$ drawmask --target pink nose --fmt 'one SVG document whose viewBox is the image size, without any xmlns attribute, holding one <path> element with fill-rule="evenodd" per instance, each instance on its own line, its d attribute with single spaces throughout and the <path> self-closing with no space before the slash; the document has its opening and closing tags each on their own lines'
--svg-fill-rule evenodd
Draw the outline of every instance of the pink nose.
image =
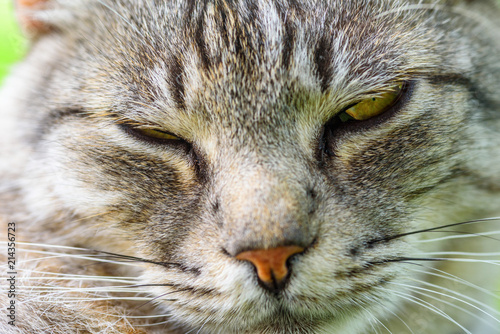
<svg viewBox="0 0 500 334">
<path fill-rule="evenodd" d="M 288 274 L 289 270 L 287 267 L 287 260 L 295 254 L 303 252 L 305 248 L 298 246 L 285 246 L 269 249 L 261 249 L 245 251 L 240 253 L 236 256 L 237 259 L 251 262 L 257 270 L 257 275 L 259 279 L 267 288 L 276 290 L 282 286 Z"/>
</svg>

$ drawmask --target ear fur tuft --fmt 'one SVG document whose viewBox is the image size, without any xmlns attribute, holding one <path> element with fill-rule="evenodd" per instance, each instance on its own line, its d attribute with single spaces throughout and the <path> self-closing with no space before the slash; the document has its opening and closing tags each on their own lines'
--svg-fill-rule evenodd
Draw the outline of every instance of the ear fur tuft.
<svg viewBox="0 0 500 334">
<path fill-rule="evenodd" d="M 22 28 L 29 36 L 33 38 L 43 34 L 49 32 L 51 29 L 50 25 L 40 19 L 36 14 L 43 10 L 47 9 L 49 5 L 47 0 L 16 0 L 15 2 L 18 19 Z"/>
</svg>

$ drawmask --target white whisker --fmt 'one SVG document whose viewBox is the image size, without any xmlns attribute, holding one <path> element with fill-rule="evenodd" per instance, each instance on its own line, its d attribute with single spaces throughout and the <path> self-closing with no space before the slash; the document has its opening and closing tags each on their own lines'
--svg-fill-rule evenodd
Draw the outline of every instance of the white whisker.
<svg viewBox="0 0 500 334">
<path fill-rule="evenodd" d="M 36 254 L 49 255 L 51 256 L 40 258 L 35 258 L 24 260 L 25 259 L 18 261 L 22 263 L 34 262 L 39 261 L 45 259 L 66 258 L 75 258 L 79 259 L 105 263 L 109 263 L 122 265 L 129 266 L 140 266 L 144 264 L 143 262 L 139 261 L 132 261 L 128 260 L 122 261 L 116 261 L 107 259 L 102 257 L 102 255 L 90 254 L 71 254 L 67 253 L 63 254 L 54 252 L 37 250 L 30 250 L 20 249 L 19 252 L 26 252 Z"/>
<path fill-rule="evenodd" d="M 387 290 L 389 292 L 399 296 L 404 299 L 421 306 L 445 318 L 460 328 L 466 333 L 469 334 L 473 334 L 469 331 L 459 323 L 443 311 L 439 309 L 430 303 L 423 300 L 415 296 L 405 293 L 398 291 Z"/>
<path fill-rule="evenodd" d="M 450 255 L 469 256 L 486 257 L 490 256 L 494 256 L 496 257 L 500 256 L 500 252 L 469 252 L 449 251 L 444 251 L 440 252 L 425 252 L 417 253 L 418 255 L 422 256 L 443 256 Z"/>
<path fill-rule="evenodd" d="M 107 301 L 119 301 L 117 300 L 124 301 L 148 301 L 152 298 L 148 297 L 97 297 L 93 298 L 85 297 L 75 297 L 65 296 L 64 299 L 64 303 L 71 302 L 71 301 L 76 302 L 84 302 Z M 50 304 L 51 303 L 55 303 L 53 299 L 44 300 L 42 299 L 37 301 L 43 303 L 45 302 Z M 20 303 L 24 303 L 26 301 L 22 300 L 21 299 Z M 45 297 L 47 296 L 43 296 L 41 297 Z M 169 299 L 164 299 L 167 300 Z"/>
<path fill-rule="evenodd" d="M 172 324 L 173 322 L 173 320 L 164 320 L 166 321 L 157 322 L 157 323 L 139 324 L 133 325 L 136 327 L 151 327 L 161 325 Z M 165 316 L 164 314 L 163 316 Z M 130 318 L 129 316 L 128 318 Z"/>
<path fill-rule="evenodd" d="M 500 265 L 500 260 L 480 260 L 476 259 L 456 258 L 448 258 L 442 257 L 440 258 L 435 258 L 435 261 L 439 261 L 458 262 L 470 263 L 483 264 L 491 264 L 496 266 Z"/>
<path fill-rule="evenodd" d="M 139 316 L 127 315 L 127 318 L 134 319 L 151 319 L 167 317 L 171 314 L 156 314 L 154 315 L 149 315 Z M 110 316 L 118 316 L 116 315 L 110 314 Z"/>
<path fill-rule="evenodd" d="M 415 334 L 406 321 L 403 320 L 398 314 L 393 311 L 388 307 L 378 300 L 376 299 L 371 298 L 372 302 L 373 302 L 377 303 L 380 307 L 389 313 L 397 319 L 409 330 L 411 334 Z"/>
<path fill-rule="evenodd" d="M 141 281 L 140 278 L 129 276 L 131 277 L 107 276 L 79 275 L 77 274 L 68 274 L 56 272 L 49 272 L 32 270 L 28 269 L 24 269 L 20 268 L 17 272 L 25 272 L 36 274 L 45 275 L 47 276 L 31 276 L 27 278 L 21 276 L 19 279 L 23 279 L 48 280 L 63 280 L 67 279 L 82 280 L 87 280 L 109 282 L 119 283 L 136 284 Z"/>
<path fill-rule="evenodd" d="M 87 248 L 74 247 L 61 245 L 47 244 L 34 243 L 24 242 L 17 242 L 18 245 L 31 246 L 35 247 L 50 248 L 64 249 L 71 250 L 85 251 L 87 252 L 91 250 Z M 0 242 L 1 243 L 7 243 L 5 242 Z"/>
<path fill-rule="evenodd" d="M 472 288 L 494 298 L 499 299 L 500 296 L 492 292 L 459 277 L 438 269 L 430 267 L 424 267 L 429 270 L 419 270 L 415 268 L 411 268 L 411 270 L 417 272 L 438 277 L 455 282 L 459 283 Z M 439 273 L 431 272 L 432 271 L 440 272 Z"/>
<path fill-rule="evenodd" d="M 467 305 L 484 314 L 499 323 L 500 323 L 500 320 L 493 315 L 489 313 L 483 309 L 471 303 L 466 301 L 467 300 L 471 301 L 483 307 L 496 314 L 500 314 L 499 312 L 485 304 L 465 295 L 459 293 L 455 291 L 442 287 L 423 281 L 414 280 L 419 283 L 448 292 L 448 294 L 433 290 L 421 287 L 405 284 L 392 282 L 389 284 L 393 284 L 409 288 L 413 291 L 423 294 L 425 294 L 420 291 L 423 291 L 442 296 L 458 301 Z M 480 318 L 470 312 L 463 309 L 461 309 L 465 312 L 478 318 Z M 457 308 L 457 305 L 451 304 L 449 305 Z M 452 294 L 453 294 L 462 298 L 455 297 L 449 294 Z M 441 302 L 446 303 L 446 301 L 439 299 Z M 426 294 L 429 298 L 437 298 L 435 297 L 429 296 Z"/>
<path fill-rule="evenodd" d="M 436 296 L 434 296 L 428 293 L 422 292 L 422 290 L 421 289 L 411 288 L 407 288 L 414 293 L 425 297 L 443 304 L 447 305 L 464 313 L 478 320 L 482 320 L 482 318 L 476 314 L 461 307 L 453 303 L 442 299 Z M 458 299 L 457 299 L 458 301 L 462 302 L 464 302 Z M 444 295 L 447 297 L 451 298 L 451 297 Z M 423 289 L 426 290 L 427 292 L 427 289 Z"/>
<path fill-rule="evenodd" d="M 455 235 L 437 238 L 429 239 L 417 240 L 414 242 L 419 243 L 428 243 L 445 241 L 450 240 L 461 239 L 479 237 L 487 237 L 495 235 L 500 235 L 500 231 L 492 231 L 488 232 L 472 233 L 460 235 Z"/>
<path fill-rule="evenodd" d="M 375 321 L 378 324 L 384 328 L 387 332 L 392 334 L 392 331 L 389 330 L 386 325 L 371 312 L 368 309 L 364 308 L 364 311 L 368 313 L 370 315 L 371 319 Z"/>
<path fill-rule="evenodd" d="M 141 290 L 135 290 L 129 289 L 125 287 L 99 287 L 79 288 L 69 287 L 49 286 L 43 287 L 45 286 L 22 286 L 17 290 L 22 291 L 26 290 L 26 291 L 39 293 L 50 292 L 55 291 L 63 293 L 70 293 L 74 292 L 83 293 L 99 292 L 114 293 L 144 293 L 147 291 Z"/>
</svg>

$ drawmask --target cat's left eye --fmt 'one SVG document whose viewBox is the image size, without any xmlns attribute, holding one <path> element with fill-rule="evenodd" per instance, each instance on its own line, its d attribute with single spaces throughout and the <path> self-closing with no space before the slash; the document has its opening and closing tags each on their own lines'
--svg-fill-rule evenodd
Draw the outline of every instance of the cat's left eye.
<svg viewBox="0 0 500 334">
<path fill-rule="evenodd" d="M 378 95 L 378 96 L 363 100 L 360 102 L 350 107 L 338 114 L 338 116 L 341 122 L 358 121 L 364 121 L 379 115 L 383 113 L 398 101 L 401 96 L 403 89 L 403 83 L 398 83 L 385 92 Z"/>
<path fill-rule="evenodd" d="M 412 95 L 414 84 L 413 80 L 408 82 L 398 82 L 390 86 L 386 90 L 374 95 L 370 98 L 362 100 L 347 107 L 338 113 L 326 123 L 323 132 L 320 143 L 320 148 L 325 151 L 330 155 L 334 155 L 336 148 L 336 138 L 343 134 L 367 130 L 375 126 L 382 124 L 393 117 L 410 101 Z"/>
</svg>

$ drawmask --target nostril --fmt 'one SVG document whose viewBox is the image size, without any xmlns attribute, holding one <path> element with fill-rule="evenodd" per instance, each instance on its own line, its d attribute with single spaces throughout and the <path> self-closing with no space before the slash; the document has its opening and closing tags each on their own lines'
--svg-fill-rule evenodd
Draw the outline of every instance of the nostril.
<svg viewBox="0 0 500 334">
<path fill-rule="evenodd" d="M 271 291 L 276 291 L 281 289 L 284 287 L 286 280 L 289 275 L 289 269 L 287 266 L 287 262 L 293 255 L 304 252 L 305 248 L 300 246 L 285 246 L 275 248 L 250 250 L 242 252 L 236 255 L 236 259 L 251 262 L 256 269 L 259 282 L 267 289 Z"/>
</svg>

